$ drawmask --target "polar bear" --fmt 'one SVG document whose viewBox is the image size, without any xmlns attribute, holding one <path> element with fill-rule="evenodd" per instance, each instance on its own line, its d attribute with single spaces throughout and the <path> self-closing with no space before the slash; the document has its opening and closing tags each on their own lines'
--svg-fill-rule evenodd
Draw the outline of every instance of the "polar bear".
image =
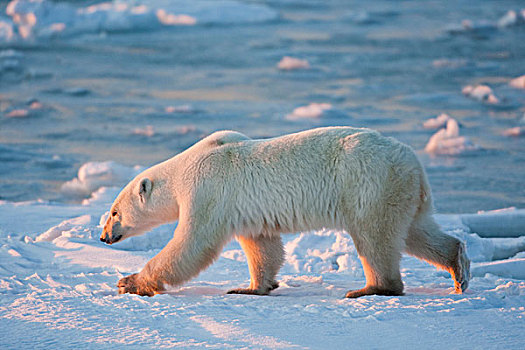
<svg viewBox="0 0 525 350">
<path fill-rule="evenodd" d="M 227 293 L 266 295 L 279 286 L 275 278 L 284 261 L 284 251 L 280 234 L 329 228 L 345 230 L 351 235 L 364 268 L 366 284 L 362 289 L 349 291 L 345 297 L 354 298 L 366 295 L 403 295 L 403 285 L 400 272 L 400 258 L 403 251 L 448 271 L 453 276 L 456 293 L 462 293 L 468 286 L 470 264 L 463 243 L 441 231 L 432 216 L 431 193 L 424 169 L 410 147 L 370 129 L 345 127 L 325 127 L 269 139 L 253 140 L 242 134 L 231 131 L 216 132 L 174 157 L 146 170 L 130 182 L 116 198 L 100 238 L 103 242 L 111 244 L 132 236 L 141 234 L 161 224 L 179 220 L 173 238 L 140 272 L 121 279 L 118 283 L 119 293 L 131 293 L 150 296 L 165 291 L 166 287 L 180 285 L 192 278 L 216 259 L 227 242 L 236 236 L 246 255 L 251 279 L 249 288 L 232 290 Z"/>
</svg>

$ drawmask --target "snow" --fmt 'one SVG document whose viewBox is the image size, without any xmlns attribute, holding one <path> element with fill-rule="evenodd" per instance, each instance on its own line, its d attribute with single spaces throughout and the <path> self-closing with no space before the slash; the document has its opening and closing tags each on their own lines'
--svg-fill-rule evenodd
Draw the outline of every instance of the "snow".
<svg viewBox="0 0 525 350">
<path fill-rule="evenodd" d="M 157 19 L 158 17 L 159 22 L 165 25 L 195 25 L 198 21 L 193 17 L 186 15 L 176 15 L 168 13 L 167 14 L 165 10 L 161 9 L 160 9 L 156 11 Z"/>
<path fill-rule="evenodd" d="M 117 294 L 116 283 L 120 277 L 140 270 L 170 239 L 174 225 L 161 227 L 148 234 L 108 246 L 98 240 L 106 212 L 119 189 L 103 188 L 81 205 L 34 202 L 17 203 L 0 202 L 0 281 L 2 300 L 0 304 L 0 328 L 10 330 L 0 342 L 5 347 L 33 347 L 37 346 L 106 348 L 112 346 L 133 346 L 143 348 L 178 347 L 183 348 L 307 348 L 346 347 L 350 336 L 354 345 L 361 348 L 393 346 L 420 347 L 421 337 L 425 337 L 425 347 L 446 346 L 461 348 L 484 346 L 516 348 L 520 347 L 525 298 L 525 235 L 512 238 L 483 238 L 476 233 L 474 222 L 492 223 L 501 237 L 514 235 L 513 231 L 507 234 L 507 226 L 495 223 L 516 221 L 515 228 L 524 227 L 525 210 L 514 209 L 469 215 L 439 215 L 435 218 L 444 230 L 466 241 L 468 253 L 473 259 L 471 287 L 464 295 L 450 294 L 453 289 L 450 276 L 419 260 L 405 255 L 401 264 L 407 295 L 400 297 L 371 296 L 353 300 L 342 298 L 346 290 L 362 286 L 364 279 L 362 268 L 349 234 L 331 229 L 283 236 L 288 257 L 279 275 L 280 287 L 267 297 L 225 294 L 228 289 L 249 283 L 249 275 L 244 257 L 237 242 L 228 244 L 218 261 L 189 283 L 152 298 Z M 18 224 L 18 217 L 32 217 L 30 227 Z M 449 328 L 450 324 L 461 337 L 448 337 Z M 59 213 L 63 219 L 49 217 L 48 213 Z"/>
<path fill-rule="evenodd" d="M 512 26 L 525 23 L 525 9 L 520 10 L 522 11 L 517 12 L 513 10 L 510 10 L 498 20 L 497 25 L 501 28 Z"/>
<path fill-rule="evenodd" d="M 499 99 L 494 95 L 492 90 L 489 86 L 485 85 L 478 85 L 474 86 L 468 85 L 462 89 L 462 93 L 466 96 L 484 103 L 491 104 L 495 104 L 499 103 Z"/>
<path fill-rule="evenodd" d="M 332 105 L 328 103 L 311 103 L 308 105 L 295 108 L 291 114 L 286 115 L 286 119 L 290 120 L 311 119 L 315 119 L 319 118 L 328 110 L 332 109 Z"/>
<path fill-rule="evenodd" d="M 16 109 L 12 110 L 4 115 L 8 118 L 23 118 L 28 116 L 29 115 L 29 111 L 25 109 Z"/>
<path fill-rule="evenodd" d="M 442 127 L 446 125 L 447 123 L 451 118 L 448 114 L 444 113 L 442 113 L 435 118 L 431 118 L 427 120 L 423 123 L 423 127 L 426 129 L 437 129 Z"/>
<path fill-rule="evenodd" d="M 521 89 L 525 89 L 525 75 L 522 75 L 522 76 L 512 79 L 509 83 L 509 85 L 515 88 Z"/>
<path fill-rule="evenodd" d="M 151 137 L 155 135 L 155 131 L 152 125 L 148 125 L 143 128 L 135 128 L 133 132 L 133 134 L 138 135 L 149 137 Z"/>
<path fill-rule="evenodd" d="M 460 136 L 459 131 L 459 125 L 455 119 L 451 118 L 447 120 L 445 128 L 441 129 L 431 136 L 425 148 L 425 152 L 434 155 L 456 155 L 477 150 L 479 147 L 471 142 L 470 139 L 464 136 Z M 433 120 L 432 123 L 436 123 Z"/>
<path fill-rule="evenodd" d="M 525 224 L 525 217 L 522 211 L 517 210 L 514 208 L 506 208 L 508 209 L 485 212 L 480 212 L 479 215 L 463 215 L 462 219 L 465 224 L 470 227 L 476 232 L 484 237 L 500 237 L 504 234 L 506 235 L 502 237 L 518 237 L 523 235 Z"/>
<path fill-rule="evenodd" d="M 507 13 L 498 20 L 498 26 L 501 27 L 507 27 L 516 24 L 518 20 L 518 16 L 515 11 L 511 10 L 510 9 Z"/>
<path fill-rule="evenodd" d="M 182 113 L 195 113 L 195 109 L 190 105 L 181 105 L 179 106 L 169 106 L 165 107 L 164 111 L 169 114 Z"/>
<path fill-rule="evenodd" d="M 284 56 L 277 64 L 277 68 L 281 70 L 291 70 L 304 69 L 308 69 L 310 66 L 307 60 L 300 59 L 288 56 Z"/>
<path fill-rule="evenodd" d="M 200 1 L 196 4 L 189 0 L 175 0 L 171 1 L 161 0 L 148 1 L 120 0 L 98 3 L 84 7 L 77 7 L 69 3 L 46 0 L 13 0 L 7 5 L 6 13 L 12 19 L 0 20 L 0 41 L 7 42 L 17 40 L 34 40 L 50 38 L 61 36 L 75 36 L 81 34 L 159 29 L 163 26 L 191 26 L 200 24 L 250 23 L 267 21 L 277 17 L 277 13 L 264 5 L 250 4 L 229 0 L 218 2 L 207 0 Z"/>
<path fill-rule="evenodd" d="M 485 34 L 489 34 L 499 29 L 503 30 L 509 27 L 525 24 L 525 8 L 517 11 L 513 10 L 509 10 L 501 17 L 497 20 L 489 19 L 478 20 L 474 21 L 469 19 L 465 19 L 462 21 L 460 26 L 452 26 L 447 29 L 452 34 L 472 33 Z"/>
<path fill-rule="evenodd" d="M 520 136 L 524 134 L 525 134 L 525 129 L 522 127 L 518 127 L 520 126 L 516 127 L 515 127 L 507 129 L 503 131 L 503 135 L 507 136 L 516 137 Z"/>
<path fill-rule="evenodd" d="M 124 185 L 141 172 L 143 168 L 139 166 L 130 167 L 119 164 L 112 161 L 108 161 L 104 162 L 89 162 L 84 164 L 79 168 L 77 177 L 65 183 L 61 187 L 61 191 L 65 194 L 74 197 L 84 197 L 88 196 L 99 188 L 104 186 L 117 185 Z"/>
</svg>

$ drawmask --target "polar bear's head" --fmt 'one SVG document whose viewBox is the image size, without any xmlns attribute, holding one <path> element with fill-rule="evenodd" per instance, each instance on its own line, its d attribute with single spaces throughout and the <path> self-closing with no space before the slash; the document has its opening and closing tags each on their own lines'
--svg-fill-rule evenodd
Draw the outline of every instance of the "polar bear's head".
<svg viewBox="0 0 525 350">
<path fill-rule="evenodd" d="M 178 220 L 178 205 L 170 189 L 167 189 L 165 181 L 161 179 L 152 179 L 140 174 L 125 187 L 118 196 L 111 207 L 110 214 L 103 229 L 100 240 L 106 243 L 111 244 L 125 239 L 134 236 L 142 234 L 159 225 Z"/>
</svg>

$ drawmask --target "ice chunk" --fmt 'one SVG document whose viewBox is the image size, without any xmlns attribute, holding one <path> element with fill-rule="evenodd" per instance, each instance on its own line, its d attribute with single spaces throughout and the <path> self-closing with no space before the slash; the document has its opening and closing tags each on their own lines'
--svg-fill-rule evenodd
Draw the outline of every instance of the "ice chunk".
<svg viewBox="0 0 525 350">
<path fill-rule="evenodd" d="M 368 12 L 361 10 L 357 10 L 359 11 L 353 11 L 349 12 L 343 16 L 344 19 L 353 22 L 360 24 L 368 24 L 376 22 L 376 20 L 372 18 Z"/>
<path fill-rule="evenodd" d="M 451 34 L 468 34 L 485 35 L 494 32 L 497 28 L 495 24 L 488 21 L 483 21 L 475 22 L 468 19 L 464 19 L 459 26 L 455 25 L 448 28 L 447 31 Z"/>
<path fill-rule="evenodd" d="M 474 232 L 483 237 L 519 237 L 525 234 L 525 209 L 518 210 L 514 209 L 509 209 L 504 211 L 492 211 L 476 214 L 465 214 L 461 216 L 462 222 Z"/>
<path fill-rule="evenodd" d="M 121 186 L 125 184 L 144 169 L 139 166 L 129 167 L 110 161 L 104 162 L 89 162 L 82 165 L 79 170 L 77 178 L 75 178 L 63 184 L 61 188 L 62 192 L 71 196 L 88 196 L 97 189 L 103 186 Z"/>
<path fill-rule="evenodd" d="M 506 27 L 511 26 L 517 24 L 518 20 L 518 16 L 516 12 L 513 10 L 509 10 L 506 14 L 499 19 L 497 23 L 498 27 Z"/>
<path fill-rule="evenodd" d="M 425 151 L 430 154 L 439 155 L 457 155 L 467 151 L 479 149 L 479 147 L 473 144 L 467 137 L 459 135 L 459 126 L 456 120 L 451 118 L 446 122 L 446 128 L 440 130 L 431 137 L 425 148 Z"/>
<path fill-rule="evenodd" d="M 40 235 L 36 237 L 35 242 L 45 241 L 52 241 L 67 232 L 74 230 L 82 230 L 84 226 L 90 223 L 92 219 L 90 215 L 85 215 L 67 220 L 66 220 L 57 225 L 52 227 L 45 232 Z"/>
<path fill-rule="evenodd" d="M 499 261 L 480 263 L 472 267 L 471 272 L 473 277 L 482 277 L 488 273 L 499 276 L 509 278 L 525 280 L 525 258 L 516 258 L 514 259 L 510 259 Z"/>
<path fill-rule="evenodd" d="M 189 105 L 185 104 L 187 105 L 172 106 L 168 106 L 164 108 L 164 112 L 170 114 L 174 114 L 179 113 L 183 114 L 184 113 L 194 113 L 197 111 L 190 105 Z"/>
<path fill-rule="evenodd" d="M 450 59 L 445 58 L 441 59 L 437 59 L 432 62 L 433 67 L 438 68 L 457 68 L 464 67 L 468 65 L 472 65 L 472 63 L 464 59 Z"/>
<path fill-rule="evenodd" d="M 29 111 L 26 109 L 15 109 L 13 110 L 12 110 L 5 115 L 8 118 L 23 118 L 28 116 L 29 115 Z"/>
<path fill-rule="evenodd" d="M 509 83 L 509 85 L 515 88 L 521 89 L 525 89 L 525 75 L 522 75 L 522 76 L 512 79 Z"/>
<path fill-rule="evenodd" d="M 447 121 L 451 119 L 451 118 L 448 114 L 444 113 L 441 114 L 435 118 L 431 118 L 427 120 L 423 123 L 423 127 L 427 129 L 435 129 L 440 128 L 446 125 Z"/>
<path fill-rule="evenodd" d="M 507 129 L 503 132 L 503 135 L 507 136 L 516 137 L 521 136 L 525 134 L 525 129 L 521 127 L 517 126 L 519 127 L 515 127 Z"/>
<path fill-rule="evenodd" d="M 469 85 L 462 88 L 462 93 L 466 96 L 479 101 L 490 104 L 495 104 L 499 103 L 499 99 L 494 95 L 492 90 L 489 86 L 485 85 L 481 85 L 473 86 Z"/>
<path fill-rule="evenodd" d="M 292 266 L 295 272 L 313 272 L 317 273 L 324 272 L 341 272 L 345 271 L 359 276 L 362 272 L 355 248 L 350 237 L 342 231 L 323 230 L 311 233 L 302 233 L 296 238 L 285 245 L 285 249 L 287 253 L 287 263 Z"/>
<path fill-rule="evenodd" d="M 493 290 L 497 292 L 505 294 L 505 296 L 514 296 L 525 295 L 525 283 L 521 282 L 522 283 L 517 283 L 510 281 L 508 283 L 499 285 Z"/>
<path fill-rule="evenodd" d="M 135 128 L 133 132 L 133 134 L 138 135 L 149 137 L 151 137 L 155 135 L 155 133 L 154 129 L 152 125 L 148 125 L 143 128 Z"/>
<path fill-rule="evenodd" d="M 173 26 L 174 25 L 194 25 L 198 22 L 197 21 L 196 19 L 190 16 L 186 15 L 176 15 L 169 13 L 162 9 L 158 9 L 160 10 L 157 10 L 156 15 L 160 23 L 167 25 Z"/>
<path fill-rule="evenodd" d="M 300 59 L 288 56 L 284 56 L 279 62 L 277 66 L 279 70 L 289 70 L 306 69 L 310 67 L 310 66 L 307 60 Z"/>
<path fill-rule="evenodd" d="M 325 111 L 332 109 L 332 105 L 328 103 L 312 103 L 308 105 L 295 108 L 292 113 L 287 115 L 286 119 L 290 120 L 309 119 L 315 119 L 321 117 Z"/>
<path fill-rule="evenodd" d="M 499 19 L 497 25 L 501 28 L 518 25 L 523 24 L 525 23 L 525 9 L 521 9 L 523 10 L 517 12 L 513 10 L 509 10 L 506 14 Z"/>
<path fill-rule="evenodd" d="M 176 133 L 180 135 L 184 135 L 189 133 L 196 132 L 197 130 L 197 128 L 193 125 L 186 125 L 184 126 L 179 126 L 175 128 Z"/>
<path fill-rule="evenodd" d="M 15 38 L 15 34 L 13 28 L 13 24 L 7 21 L 1 20 L 0 21 L 0 42 L 7 42 L 11 41 Z"/>
</svg>

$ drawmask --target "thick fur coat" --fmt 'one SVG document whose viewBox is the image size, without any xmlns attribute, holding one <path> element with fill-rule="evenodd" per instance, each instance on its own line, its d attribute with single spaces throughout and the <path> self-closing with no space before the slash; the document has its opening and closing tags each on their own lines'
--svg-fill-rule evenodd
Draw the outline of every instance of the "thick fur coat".
<svg viewBox="0 0 525 350">
<path fill-rule="evenodd" d="M 108 244 L 143 233 L 158 225 L 179 220 L 174 236 L 167 246 L 138 273 L 121 279 L 118 284 L 119 292 L 152 295 L 163 292 L 167 287 L 180 285 L 198 274 L 218 257 L 224 245 L 234 237 L 238 239 L 247 257 L 251 278 L 250 287 L 229 291 L 235 293 L 263 295 L 278 287 L 275 277 L 284 261 L 284 252 L 280 234 L 320 229 L 324 227 L 345 230 L 353 239 L 365 271 L 366 285 L 363 289 L 348 292 L 346 297 L 357 297 L 370 294 L 401 295 L 403 291 L 399 263 L 403 251 L 449 271 L 454 279 L 456 292 L 461 293 L 468 285 L 470 263 L 461 242 L 442 232 L 432 218 L 431 192 L 424 170 L 411 148 L 391 138 L 387 138 L 372 130 L 346 127 L 330 127 L 311 130 L 270 139 L 254 140 L 234 131 L 216 132 L 176 156 L 145 171 L 129 183 L 116 198 L 100 239 Z"/>
</svg>

